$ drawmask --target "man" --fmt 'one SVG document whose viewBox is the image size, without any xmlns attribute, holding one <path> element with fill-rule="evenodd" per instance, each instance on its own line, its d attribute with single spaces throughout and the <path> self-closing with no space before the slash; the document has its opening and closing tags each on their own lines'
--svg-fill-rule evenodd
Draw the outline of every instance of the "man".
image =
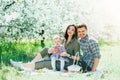
<svg viewBox="0 0 120 80">
<path fill-rule="evenodd" d="M 98 43 L 96 39 L 92 37 L 87 34 L 87 26 L 84 24 L 77 26 L 77 29 L 78 35 L 80 38 L 78 40 L 79 44 L 80 42 L 80 47 L 83 53 L 83 54 L 80 58 L 81 65 L 83 69 L 83 72 L 92 71 L 96 71 L 97 67 L 98 66 L 100 57 L 101 57 L 99 49 Z"/>
</svg>

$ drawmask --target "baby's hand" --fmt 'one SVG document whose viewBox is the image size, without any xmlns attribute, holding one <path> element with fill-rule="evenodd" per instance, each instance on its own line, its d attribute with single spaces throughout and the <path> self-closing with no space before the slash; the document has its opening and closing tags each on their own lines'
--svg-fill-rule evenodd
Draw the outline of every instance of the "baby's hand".
<svg viewBox="0 0 120 80">
<path fill-rule="evenodd" d="M 58 52 L 58 48 L 53 48 L 52 51 L 53 54 L 56 54 Z"/>
</svg>

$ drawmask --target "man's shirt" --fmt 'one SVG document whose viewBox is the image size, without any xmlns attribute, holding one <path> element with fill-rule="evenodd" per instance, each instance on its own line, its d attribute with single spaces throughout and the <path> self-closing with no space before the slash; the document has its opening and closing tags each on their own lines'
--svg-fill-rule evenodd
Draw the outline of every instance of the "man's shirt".
<svg viewBox="0 0 120 80">
<path fill-rule="evenodd" d="M 81 58 L 82 58 L 82 60 L 86 62 L 88 66 L 92 68 L 94 63 L 94 59 L 96 58 L 100 58 L 101 57 L 99 48 L 98 43 L 98 41 L 94 38 L 87 35 L 86 35 L 85 39 L 80 39 L 78 40 L 80 44 L 80 48 L 82 49 L 83 54 Z"/>
</svg>

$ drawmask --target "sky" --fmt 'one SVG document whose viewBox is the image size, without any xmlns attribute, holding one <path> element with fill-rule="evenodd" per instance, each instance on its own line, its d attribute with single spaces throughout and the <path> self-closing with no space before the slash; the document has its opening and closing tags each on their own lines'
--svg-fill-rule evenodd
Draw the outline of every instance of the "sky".
<svg viewBox="0 0 120 80">
<path fill-rule="evenodd" d="M 97 4 L 95 5 L 97 9 L 98 10 L 100 10 L 98 12 L 102 14 L 103 16 L 104 14 L 104 18 L 108 18 L 106 20 L 108 19 L 108 22 L 113 23 L 115 25 L 120 26 L 119 24 L 120 22 L 120 15 L 119 17 L 120 13 L 120 4 L 119 6 L 120 0 L 98 0 Z"/>
</svg>

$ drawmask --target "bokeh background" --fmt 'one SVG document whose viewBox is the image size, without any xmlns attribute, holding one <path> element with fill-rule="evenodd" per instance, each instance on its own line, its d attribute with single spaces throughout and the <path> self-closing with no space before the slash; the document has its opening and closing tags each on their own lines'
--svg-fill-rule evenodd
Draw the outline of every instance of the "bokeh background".
<svg viewBox="0 0 120 80">
<path fill-rule="evenodd" d="M 63 78 L 67 80 L 120 80 L 120 62 L 119 64 L 120 58 L 120 15 L 120 0 L 0 0 L 0 80 L 32 80 L 41 80 L 39 79 L 48 80 L 53 80 L 51 79 L 59 80 L 63 80 Z M 26 75 L 19 73 L 19 70 L 12 67 L 10 63 L 10 59 L 12 59 L 16 61 L 28 62 L 32 60 L 44 47 L 51 47 L 53 44 L 52 40 L 53 36 L 57 34 L 63 37 L 66 28 L 69 24 L 73 24 L 78 25 L 83 23 L 85 23 L 88 27 L 88 33 L 93 36 L 99 41 L 100 51 L 102 56 L 100 60 L 99 68 L 101 67 L 103 73 L 101 77 L 97 76 L 85 76 L 80 73 L 76 74 L 72 76 L 64 76 L 57 74 L 47 74 L 43 75 L 43 74 L 37 75 L 31 76 L 33 75 Z"/>
<path fill-rule="evenodd" d="M 120 24 L 120 18 L 119 13 L 120 15 L 120 9 L 119 0 L 91 0 L 93 1 L 87 0 L 0 0 L 0 37 L 1 35 L 2 39 L 7 40 L 15 39 L 16 40 L 25 38 L 30 39 L 40 39 L 40 40 L 44 37 L 42 36 L 50 38 L 55 34 L 60 34 L 60 35 L 65 31 L 66 27 L 70 24 L 74 24 L 78 25 L 82 23 L 88 24 L 87 25 L 89 29 L 89 33 L 91 34 L 100 40 L 113 41 L 115 41 L 120 40 L 120 33 L 119 26 L 120 28 L 119 22 Z"/>
</svg>

